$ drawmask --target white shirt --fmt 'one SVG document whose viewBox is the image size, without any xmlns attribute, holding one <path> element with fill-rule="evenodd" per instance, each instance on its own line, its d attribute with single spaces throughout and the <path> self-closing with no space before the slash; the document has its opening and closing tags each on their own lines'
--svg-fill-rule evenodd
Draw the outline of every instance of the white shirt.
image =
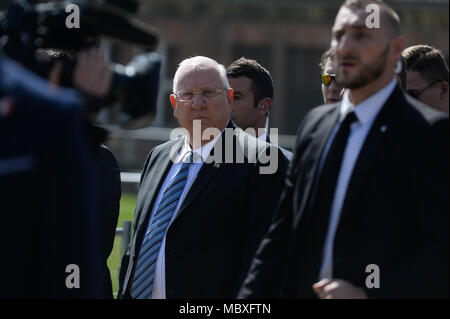
<svg viewBox="0 0 450 319">
<path fill-rule="evenodd" d="M 189 152 L 193 152 L 193 163 L 189 166 L 187 180 L 174 214 L 168 227 L 178 215 L 178 211 L 184 199 L 197 176 L 204 162 L 209 156 L 212 149 L 222 133 L 217 135 L 213 140 L 203 145 L 199 148 L 195 150 L 192 150 L 185 137 L 184 144 L 170 170 L 161 188 L 154 204 L 149 222 L 147 227 L 151 226 L 151 221 L 157 209 L 170 180 L 178 173 L 181 168 L 183 161 Z M 155 268 L 154 280 L 153 284 L 152 299 L 166 299 L 165 272 L 165 246 L 166 234 L 164 236 L 159 252 Z"/>
<path fill-rule="evenodd" d="M 321 158 L 320 169 L 321 170 L 327 154 L 333 140 L 345 116 L 349 111 L 354 110 L 356 116 L 358 121 L 350 125 L 350 134 L 346 145 L 340 170 L 337 181 L 336 188 L 332 204 L 327 235 L 324 246 L 322 264 L 319 276 L 319 280 L 326 278 L 333 279 L 333 252 L 334 240 L 341 212 L 351 175 L 360 152 L 368 134 L 377 116 L 385 103 L 394 90 L 397 82 L 394 78 L 388 85 L 355 106 L 352 105 L 349 99 L 349 90 L 345 91 L 340 111 L 340 117 L 338 123 L 334 128 L 326 145 L 324 153 Z"/>
<path fill-rule="evenodd" d="M 260 140 L 266 142 L 267 140 L 267 132 L 265 132 L 257 138 Z"/>
</svg>

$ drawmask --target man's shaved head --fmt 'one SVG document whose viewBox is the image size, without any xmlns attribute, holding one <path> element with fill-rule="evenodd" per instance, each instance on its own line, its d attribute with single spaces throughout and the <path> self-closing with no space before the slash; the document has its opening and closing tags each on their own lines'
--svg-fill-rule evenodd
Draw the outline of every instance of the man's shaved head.
<svg viewBox="0 0 450 319">
<path fill-rule="evenodd" d="M 357 8 L 365 11 L 368 5 L 374 4 L 379 6 L 380 10 L 380 19 L 383 29 L 389 30 L 387 34 L 391 37 L 389 38 L 394 38 L 401 35 L 401 23 L 400 18 L 396 12 L 389 5 L 384 2 L 380 0 L 346 0 L 342 7 Z"/>
</svg>

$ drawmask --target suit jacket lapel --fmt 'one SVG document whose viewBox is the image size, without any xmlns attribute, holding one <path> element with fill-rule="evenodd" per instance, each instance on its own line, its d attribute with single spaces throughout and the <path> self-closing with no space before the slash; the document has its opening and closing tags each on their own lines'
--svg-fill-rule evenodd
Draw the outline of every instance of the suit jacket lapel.
<svg viewBox="0 0 450 319">
<path fill-rule="evenodd" d="M 310 133 L 318 137 L 313 136 L 310 144 L 307 149 L 307 154 L 302 155 L 311 164 L 306 166 L 306 170 L 302 171 L 305 175 L 304 177 L 307 181 L 303 194 L 295 191 L 294 198 L 294 203 L 301 203 L 301 205 L 297 211 L 298 213 L 294 215 L 294 228 L 297 226 L 306 210 L 310 207 L 315 194 L 315 182 L 317 178 L 317 172 L 321 156 L 331 133 L 337 122 L 339 117 L 341 103 L 337 107 L 333 108 L 328 112 L 322 116 L 322 118 L 317 126 L 315 131 Z M 298 198 L 299 195 L 303 198 Z"/>
<path fill-rule="evenodd" d="M 183 201 L 178 212 L 177 213 L 176 218 L 182 214 L 183 210 L 185 210 L 188 206 L 199 194 L 203 188 L 207 186 L 211 179 L 217 174 L 219 170 L 225 162 L 226 140 L 226 135 L 224 131 L 223 133 L 218 139 L 209 156 L 211 159 L 211 154 L 216 146 L 218 147 L 222 147 L 222 159 L 221 164 L 210 160 L 205 162 L 202 166 L 197 176 L 188 192 Z M 226 128 L 231 129 L 236 129 L 230 118 L 228 125 Z M 235 146 L 235 138 L 233 134 L 233 146 Z"/>
<path fill-rule="evenodd" d="M 147 225 L 146 221 L 148 216 L 151 212 L 151 207 L 153 206 L 160 189 L 171 167 L 172 163 L 170 156 L 171 145 L 161 150 L 159 155 L 160 159 L 155 162 L 155 166 L 151 168 L 145 178 L 141 187 L 145 191 L 141 194 L 144 196 L 143 203 L 139 208 L 139 215 L 135 217 L 139 218 L 139 223 L 136 231 L 139 231 L 142 225 Z M 184 142 L 182 138 L 180 141 L 176 142 L 176 146 L 179 150 L 182 146 Z"/>
<path fill-rule="evenodd" d="M 352 204 L 361 196 L 357 195 L 365 188 L 363 184 L 367 181 L 367 177 L 372 167 L 376 161 L 377 154 L 380 150 L 380 148 L 385 140 L 395 128 L 395 123 L 401 112 L 401 108 L 404 103 L 404 97 L 401 89 L 397 86 L 387 101 L 378 115 L 364 143 L 354 167 L 345 197 L 344 204 L 342 208 L 341 221 L 349 211 Z"/>
</svg>

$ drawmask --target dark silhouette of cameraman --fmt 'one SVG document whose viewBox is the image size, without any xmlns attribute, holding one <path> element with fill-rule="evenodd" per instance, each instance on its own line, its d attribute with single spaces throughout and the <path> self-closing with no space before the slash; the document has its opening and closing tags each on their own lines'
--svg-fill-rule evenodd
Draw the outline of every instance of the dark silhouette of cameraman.
<svg viewBox="0 0 450 319">
<path fill-rule="evenodd" d="M 107 257 L 107 242 L 111 242 L 117 219 L 120 184 L 119 170 L 113 157 L 107 158 L 105 149 L 100 146 L 102 133 L 94 134 L 88 131 L 87 116 L 80 94 L 76 91 L 59 87 L 41 78 L 5 56 L 0 52 L 0 196 L 2 223 L 0 238 L 4 258 L 0 264 L 2 283 L 0 298 L 103 298 L 111 296 L 111 290 L 107 288 L 105 277 L 105 261 Z M 92 65 L 92 59 L 80 60 L 93 77 L 99 64 Z M 57 77 L 57 65 L 50 75 L 52 83 Z M 84 72 L 79 72 L 83 84 L 89 84 Z M 87 85 L 95 90 L 102 86 Z"/>
<path fill-rule="evenodd" d="M 111 66 L 104 53 L 95 47 L 77 53 L 77 58 L 73 72 L 72 85 L 84 94 L 93 99 L 86 108 L 86 124 L 87 134 L 94 157 L 94 166 L 99 184 L 99 200 L 100 206 L 98 212 L 101 217 L 101 230 L 104 237 L 101 241 L 103 245 L 103 279 L 101 291 L 103 298 L 113 298 L 111 276 L 107 264 L 107 260 L 112 250 L 119 213 L 121 192 L 120 169 L 117 161 L 112 152 L 103 143 L 108 133 L 100 127 L 93 124 L 97 116 L 99 105 L 93 105 L 97 99 L 103 98 L 109 91 L 112 78 Z M 64 51 L 52 49 L 53 50 L 37 50 L 38 59 L 45 59 L 55 62 L 49 74 L 49 82 L 59 87 L 61 80 L 61 74 L 64 63 L 74 62 L 73 56 Z"/>
</svg>

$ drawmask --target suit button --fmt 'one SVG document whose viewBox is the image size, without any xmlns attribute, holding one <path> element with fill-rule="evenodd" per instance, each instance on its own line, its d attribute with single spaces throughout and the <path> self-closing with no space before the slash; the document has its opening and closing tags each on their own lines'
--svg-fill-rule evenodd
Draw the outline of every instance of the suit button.
<svg viewBox="0 0 450 319">
<path fill-rule="evenodd" d="M 173 295 L 174 294 L 174 290 L 170 289 L 168 290 L 168 294 Z"/>
</svg>

